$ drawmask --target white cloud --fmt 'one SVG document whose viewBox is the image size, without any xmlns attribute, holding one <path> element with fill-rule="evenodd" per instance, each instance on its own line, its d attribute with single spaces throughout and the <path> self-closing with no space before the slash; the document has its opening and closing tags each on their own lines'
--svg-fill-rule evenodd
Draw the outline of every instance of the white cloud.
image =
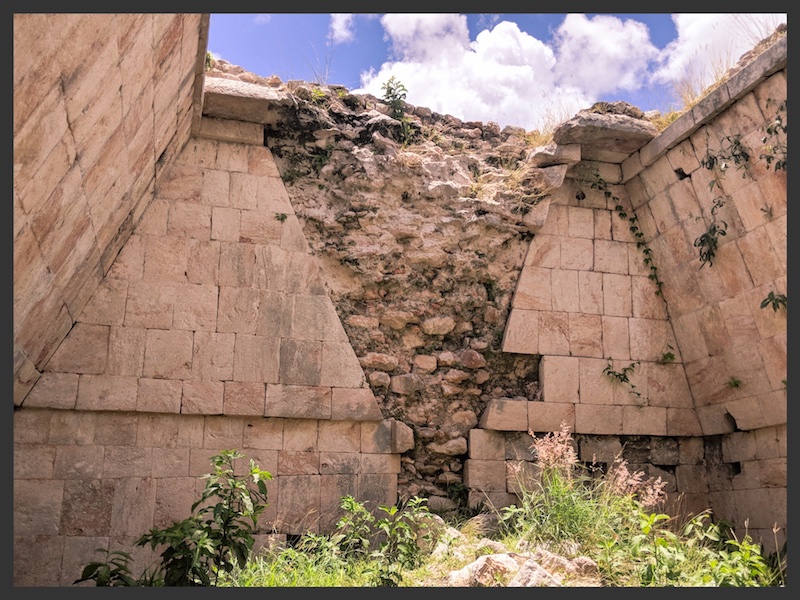
<svg viewBox="0 0 800 600">
<path fill-rule="evenodd" d="M 555 69 L 558 82 L 578 87 L 589 95 L 598 96 L 619 90 L 633 91 L 640 88 L 647 77 L 648 63 L 657 56 L 659 50 L 651 43 L 648 27 L 642 23 L 629 19 L 623 21 L 617 17 L 602 15 L 589 18 L 582 14 L 568 14 L 555 32 L 554 39 L 558 61 Z"/>
<path fill-rule="evenodd" d="M 683 83 L 692 85 L 698 92 L 712 83 L 760 40 L 773 32 L 778 24 L 786 22 L 786 14 L 676 14 L 672 16 L 678 37 L 667 45 L 661 53 L 659 68 L 653 73 L 653 82 L 677 85 Z"/>
<path fill-rule="evenodd" d="M 271 19 L 271 14 L 267 14 L 263 13 L 262 14 L 258 14 L 254 17 L 253 22 L 258 25 L 264 24 L 268 23 Z"/>
<path fill-rule="evenodd" d="M 333 44 L 342 43 L 352 41 L 354 36 L 353 28 L 354 14 L 337 13 L 339 14 L 331 14 L 331 20 L 329 30 L 330 36 Z"/>
</svg>

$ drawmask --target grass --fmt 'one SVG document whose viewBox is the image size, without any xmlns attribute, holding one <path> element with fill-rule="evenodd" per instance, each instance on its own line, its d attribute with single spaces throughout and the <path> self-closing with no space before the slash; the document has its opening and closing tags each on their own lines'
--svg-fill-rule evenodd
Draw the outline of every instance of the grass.
<svg viewBox="0 0 800 600">
<path fill-rule="evenodd" d="M 253 556 L 244 569 L 236 568 L 221 578 L 221 585 L 233 587 L 447 587 L 449 574 L 475 561 L 481 555 L 496 552 L 498 541 L 508 552 L 549 551 L 566 558 L 589 557 L 598 565 L 595 577 L 562 574 L 564 587 L 765 587 L 786 585 L 785 553 L 766 557 L 748 535 L 736 540 L 729 525 L 713 522 L 707 510 L 682 522 L 659 511 L 665 502 L 664 482 L 631 471 L 621 458 L 608 467 L 580 465 L 569 430 L 564 426 L 559 432 L 534 437 L 535 469 L 520 469 L 518 479 L 520 503 L 492 511 L 484 506 L 484 513 L 495 516 L 496 527 L 488 530 L 475 526 L 475 518 L 448 525 L 428 512 L 424 499 L 415 499 L 399 507 L 382 507 L 376 516 L 350 496 L 342 500 L 346 513 L 331 536 L 306 533 L 294 547 L 269 549 Z M 508 576 L 499 578 L 492 584 L 499 588 L 507 584 Z"/>
</svg>

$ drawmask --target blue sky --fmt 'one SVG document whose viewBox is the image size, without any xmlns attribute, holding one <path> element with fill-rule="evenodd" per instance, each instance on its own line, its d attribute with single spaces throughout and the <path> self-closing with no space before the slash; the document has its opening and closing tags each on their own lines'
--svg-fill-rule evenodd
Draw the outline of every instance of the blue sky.
<svg viewBox="0 0 800 600">
<path fill-rule="evenodd" d="M 381 87 L 392 75 L 407 88 L 406 102 L 465 119 L 545 130 L 597 101 L 624 100 L 644 110 L 666 111 L 682 106 L 680 90 L 700 91 L 787 18 L 785 14 L 758 13 L 606 14 L 580 13 L 559 14 L 411 13 L 275 13 L 269 14 L 211 13 L 208 49 L 215 55 L 258 75 L 342 85 L 351 91 L 383 96 Z"/>
</svg>

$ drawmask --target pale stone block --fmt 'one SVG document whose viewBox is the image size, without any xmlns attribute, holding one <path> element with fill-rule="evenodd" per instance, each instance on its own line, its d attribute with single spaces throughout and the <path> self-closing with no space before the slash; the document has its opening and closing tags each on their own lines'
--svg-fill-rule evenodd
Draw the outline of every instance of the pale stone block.
<svg viewBox="0 0 800 600">
<path fill-rule="evenodd" d="M 766 374 L 772 390 L 782 390 L 786 387 L 784 382 L 787 378 L 787 339 L 786 334 L 782 334 L 758 341 L 757 345 L 765 368 Z"/>
<path fill-rule="evenodd" d="M 54 479 L 56 452 L 64 448 L 88 448 L 80 446 L 64 446 L 60 447 L 44 446 L 29 444 L 15 443 L 13 455 L 13 476 L 15 480 L 30 479 Z"/>
<path fill-rule="evenodd" d="M 786 439 L 787 428 L 785 424 L 777 427 L 769 427 L 757 430 L 754 432 L 756 443 L 756 458 L 763 459 L 782 457 L 787 456 Z"/>
<path fill-rule="evenodd" d="M 13 411 L 14 443 L 44 444 L 48 442 L 50 426 L 51 414 L 55 415 L 62 414 L 74 414 L 60 411 L 53 414 L 51 411 Z"/>
<path fill-rule="evenodd" d="M 254 284 L 254 270 L 256 263 L 256 248 L 253 244 L 221 242 L 220 247 L 219 272 L 218 278 L 220 286 L 226 286 L 248 288 Z"/>
<path fill-rule="evenodd" d="M 110 330 L 108 358 L 106 374 L 113 375 L 141 376 L 143 367 L 146 335 L 146 330 L 142 328 L 112 326 Z"/>
<path fill-rule="evenodd" d="M 771 386 L 757 346 L 753 345 L 746 345 L 728 349 L 722 354 L 726 371 L 741 381 L 739 387 L 733 389 L 736 393 L 735 397 L 745 397 L 770 392 Z"/>
<path fill-rule="evenodd" d="M 294 253 L 285 251 L 275 246 L 256 246 L 255 266 L 253 272 L 253 285 L 260 289 L 280 293 L 284 292 L 288 289 L 287 278 L 292 277 L 300 277 L 302 273 L 289 270 L 290 261 Z"/>
<path fill-rule="evenodd" d="M 730 377 L 722 356 L 711 356 L 685 364 L 685 370 L 687 378 L 695 403 L 697 407 L 709 404 L 716 404 L 736 397 L 735 390 L 728 385 Z"/>
<path fill-rule="evenodd" d="M 552 296 L 551 279 L 552 270 L 535 267 L 524 267 L 521 271 L 515 292 L 512 301 L 513 308 L 518 309 L 541 310 L 551 310 L 552 306 L 551 301 Z"/>
<path fill-rule="evenodd" d="M 657 363 L 649 363 L 647 367 L 647 398 L 650 406 L 667 406 L 673 408 L 690 408 L 694 405 L 683 365 L 678 363 L 663 364 Z"/>
<path fill-rule="evenodd" d="M 281 223 L 275 213 L 265 213 L 254 211 L 242 210 L 240 228 L 240 241 L 255 244 L 280 244 L 282 234 Z"/>
<path fill-rule="evenodd" d="M 662 436 L 667 434 L 667 407 L 636 406 L 623 406 L 623 430 L 626 434 L 637 435 L 655 435 Z"/>
<path fill-rule="evenodd" d="M 360 447 L 362 452 L 377 453 L 389 453 L 392 451 L 393 427 L 393 420 L 388 419 L 380 421 L 361 423 L 361 442 Z"/>
<path fill-rule="evenodd" d="M 504 335 L 502 347 L 503 352 L 509 353 L 534 354 L 538 354 L 538 311 L 526 310 L 518 308 L 514 308 L 510 312 Z M 434 369 L 425 372 L 430 372 L 436 368 L 435 357 L 431 357 L 435 359 L 433 365 Z M 415 360 L 421 357 L 417 356 Z"/>
<path fill-rule="evenodd" d="M 223 403 L 224 383 L 221 381 L 197 381 L 187 380 L 183 382 L 183 394 L 181 402 L 181 414 L 194 414 L 219 415 L 223 413 Z"/>
<path fill-rule="evenodd" d="M 176 164 L 181 165 L 188 165 L 190 169 L 197 170 L 198 167 L 213 168 L 218 151 L 219 143 L 215 141 L 203 138 L 193 136 L 187 142 L 183 150 L 176 160 Z M 202 179 L 200 186 L 202 188 Z"/>
<path fill-rule="evenodd" d="M 189 202 L 181 202 L 175 201 L 170 203 L 167 231 L 167 235 L 181 237 L 198 239 L 206 241 L 211 239 L 212 217 L 212 207 Z"/>
<path fill-rule="evenodd" d="M 243 441 L 245 449 L 254 449 L 275 451 L 283 448 L 283 434 L 284 420 L 280 418 L 254 418 L 246 420 L 244 426 Z M 275 454 L 275 459 L 277 462 L 277 454 Z"/>
<path fill-rule="evenodd" d="M 142 447 L 159 448 L 173 448 L 178 446 L 178 442 L 180 435 L 180 424 L 179 417 L 174 413 L 170 414 L 164 413 L 145 413 L 141 412 L 137 414 L 137 431 L 136 446 Z"/>
<path fill-rule="evenodd" d="M 484 429 L 500 431 L 527 431 L 528 426 L 527 405 L 527 401 L 508 398 L 492 398 L 482 413 L 479 426 Z"/>
<path fill-rule="evenodd" d="M 761 178 L 757 181 L 757 185 L 767 205 L 771 206 L 775 215 L 782 215 L 786 213 L 787 199 L 787 176 L 785 172 L 781 171 L 776 173 L 771 173 Z"/>
<path fill-rule="evenodd" d="M 661 296 L 656 294 L 658 287 L 653 281 L 646 277 L 632 276 L 631 281 L 632 315 L 637 318 L 652 319 L 666 319 L 667 316 L 665 304 Z"/>
<path fill-rule="evenodd" d="M 733 432 L 735 427 L 735 422 L 728 412 L 724 405 L 719 404 L 704 406 L 698 406 L 696 410 L 697 415 L 703 435 L 714 435 L 725 434 Z"/>
<path fill-rule="evenodd" d="M 687 363 L 707 357 L 711 354 L 706 345 L 705 339 L 701 334 L 700 324 L 698 321 L 698 313 L 694 312 L 671 319 L 674 332 L 682 358 Z"/>
<path fill-rule="evenodd" d="M 280 371 L 279 382 L 286 385 L 297 385 L 318 386 L 321 378 L 322 342 L 310 340 L 281 339 L 280 356 Z"/>
<path fill-rule="evenodd" d="M 413 449 L 415 444 L 414 431 L 406 424 L 394 419 L 387 419 L 391 424 L 392 435 L 390 452 L 396 454 L 401 454 Z M 364 422 L 362 425 L 362 429 L 370 423 Z M 474 421 L 471 421 L 470 424 L 478 424 Z"/>
<path fill-rule="evenodd" d="M 310 248 L 306 239 L 301 225 L 296 217 L 292 216 L 281 223 L 281 234 L 280 247 L 287 251 L 303 253 L 310 253 Z"/>
<path fill-rule="evenodd" d="M 724 462 L 734 462 L 751 461 L 757 459 L 756 439 L 753 432 L 735 432 L 722 437 L 722 455 Z"/>
<path fill-rule="evenodd" d="M 337 474 L 359 474 L 361 462 L 359 452 L 320 452 L 320 474 L 324 475 Z"/>
<path fill-rule="evenodd" d="M 505 460 L 505 440 L 503 434 L 495 431 L 482 429 L 471 429 L 469 432 L 469 458 L 481 460 Z M 529 414 L 531 409 L 528 408 Z"/>
<path fill-rule="evenodd" d="M 594 249 L 594 272 L 615 273 L 623 275 L 628 275 L 628 248 L 629 244 L 623 242 L 604 240 L 595 240 Z"/>
<path fill-rule="evenodd" d="M 287 252 L 288 260 L 285 269 L 287 276 L 282 282 L 284 286 L 284 291 L 288 293 L 307 294 L 315 294 L 320 295 L 327 294 L 327 290 L 317 257 L 299 252 Z"/>
<path fill-rule="evenodd" d="M 787 423 L 787 400 L 785 390 L 778 390 L 759 395 L 755 397 L 755 401 L 759 403 L 765 424 L 769 426 L 781 425 Z"/>
<path fill-rule="evenodd" d="M 648 264 L 644 262 L 647 257 L 643 252 L 643 248 L 637 248 L 636 244 L 628 244 L 626 245 L 628 252 L 628 269 L 630 274 L 634 276 L 649 276 L 652 272 Z"/>
<path fill-rule="evenodd" d="M 495 460 L 486 460 L 468 459 L 464 461 L 464 484 L 472 490 L 488 492 L 506 492 L 506 478 L 505 461 Z"/>
<path fill-rule="evenodd" d="M 55 352 L 47 365 L 47 371 L 62 372 L 100 374 L 105 371 L 109 344 L 109 327 L 105 325 L 95 325 L 77 322 L 70 332 Z"/>
<path fill-rule="evenodd" d="M 749 232 L 746 236 L 739 238 L 736 243 L 753 282 L 757 287 L 784 275 L 784 271 L 765 229 L 763 226 Z"/>
<path fill-rule="evenodd" d="M 265 177 L 261 176 L 258 181 L 258 211 L 263 214 L 272 216 L 276 213 L 284 213 L 291 216 L 295 214 L 289 199 L 289 197 L 281 177 L 269 176 Z"/>
<path fill-rule="evenodd" d="M 246 173 L 231 173 L 231 189 L 230 206 L 239 209 L 244 209 L 248 211 L 259 211 L 258 200 L 259 183 L 261 178 L 257 175 Z"/>
<path fill-rule="evenodd" d="M 677 343 L 673 337 L 672 330 L 669 321 L 650 319 L 631 318 L 629 322 L 629 326 L 631 345 L 631 356 L 632 360 L 655 361 L 660 359 L 665 348 L 669 346 L 677 347 Z"/>
<path fill-rule="evenodd" d="M 248 142 L 243 141 L 239 143 L 223 143 L 219 145 L 215 166 L 219 169 L 231 171 L 233 184 L 233 174 L 248 173 Z M 248 135 L 254 134 L 258 131 L 259 139 L 256 145 L 263 145 L 263 126 L 257 123 L 253 124 L 248 123 Z M 192 103 L 187 104 L 187 109 L 192 110 Z M 230 201 L 233 202 L 233 195 Z"/>
<path fill-rule="evenodd" d="M 229 119 L 222 119 L 205 116 L 200 122 L 200 129 L 197 135 L 224 142 L 237 142 L 247 144 L 259 145 L 263 143 L 264 136 L 263 131 L 263 126 L 257 123 L 250 123 L 242 121 L 237 121 Z"/>
<path fill-rule="evenodd" d="M 568 236 L 574 238 L 583 238 L 592 239 L 594 232 L 594 210 L 590 208 L 585 208 L 573 206 L 568 206 Z"/>
<path fill-rule="evenodd" d="M 623 406 L 613 406 L 582 404 L 579 404 L 575 406 L 575 433 L 584 434 L 620 434 L 624 431 L 623 426 Z"/>
<path fill-rule="evenodd" d="M 36 408 L 75 409 L 77 399 L 79 374 L 68 373 L 52 373 L 44 372 L 35 384 L 25 399 L 25 407 Z"/>
<path fill-rule="evenodd" d="M 586 357 L 603 357 L 602 331 L 602 317 L 598 315 L 574 313 L 569 313 L 568 327 L 569 335 L 569 346 L 571 356 Z"/>
<path fill-rule="evenodd" d="M 524 266 L 531 266 L 545 268 L 558 268 L 560 265 L 560 240 L 559 236 L 538 233 L 534 236 L 528 247 L 524 262 Z"/>
<path fill-rule="evenodd" d="M 166 236 L 169 211 L 171 202 L 157 198 L 155 198 L 149 202 L 147 207 L 144 211 L 136 230 L 137 234 L 141 236 L 143 240 L 149 239 L 150 236 L 156 236 L 161 237 Z"/>
<path fill-rule="evenodd" d="M 348 341 L 339 342 L 333 341 L 322 341 L 320 385 L 345 388 L 361 388 L 365 383 L 364 374 L 354 350 Z"/>
<path fill-rule="evenodd" d="M 399 454 L 371 454 L 362 452 L 360 455 L 361 459 L 361 473 L 366 474 L 378 473 L 383 474 L 387 473 L 394 474 L 399 474 L 401 471 L 401 462 Z"/>
<path fill-rule="evenodd" d="M 321 477 L 317 475 L 287 475 L 281 476 L 277 507 L 277 514 L 276 519 L 288 533 L 299 534 L 309 531 L 315 533 L 319 531 L 319 508 L 321 500 Z"/>
<path fill-rule="evenodd" d="M 786 214 L 769 222 L 764 225 L 766 232 L 774 250 L 778 262 L 784 270 L 786 269 L 787 249 L 788 244 L 787 235 L 787 221 Z"/>
<path fill-rule="evenodd" d="M 254 382 L 277 383 L 279 368 L 279 349 L 280 339 L 243 334 L 236 334 L 233 364 L 233 380 L 238 381 L 249 381 Z"/>
<path fill-rule="evenodd" d="M 64 493 L 64 480 L 18 480 L 14 482 L 13 491 L 14 504 L 13 525 L 15 535 L 24 536 L 57 535 L 61 533 L 59 526 L 62 514 L 62 501 Z"/>
<path fill-rule="evenodd" d="M 342 326 L 333 304 L 326 295 L 304 295 L 298 294 L 293 296 L 293 308 L 292 325 L 289 337 L 302 340 L 319 340 L 343 342 L 348 342 L 347 336 Z"/>
<path fill-rule="evenodd" d="M 334 420 L 379 421 L 383 418 L 381 411 L 371 389 L 367 388 L 346 388 L 332 387 L 331 418 Z"/>
<path fill-rule="evenodd" d="M 624 206 L 625 218 L 619 212 L 614 211 L 611 217 L 611 239 L 617 242 L 624 243 L 632 243 L 638 241 L 630 229 L 631 225 L 630 218 L 632 218 L 631 214 L 631 210 L 628 206 Z M 637 221 L 642 231 L 646 233 L 644 225 L 647 221 L 648 215 L 652 219 L 649 203 L 639 208 L 636 214 L 642 213 L 641 222 Z"/>
<path fill-rule="evenodd" d="M 579 399 L 579 371 L 580 363 L 578 357 L 554 356 L 542 356 L 539 365 L 539 381 L 542 391 L 543 402 L 568 403 L 577 403 Z"/>
<path fill-rule="evenodd" d="M 217 308 L 218 288 L 213 285 L 192 284 L 187 283 L 174 285 L 175 301 L 173 311 L 173 328 L 197 331 L 212 331 L 216 330 Z"/>
<path fill-rule="evenodd" d="M 112 446 L 106 446 L 104 454 L 102 479 L 137 477 L 151 477 L 152 456 L 157 450 L 147 447 Z"/>
<path fill-rule="evenodd" d="M 136 406 L 136 410 L 142 412 L 167 413 L 180 413 L 182 393 L 182 382 L 171 380 L 141 378 L 139 382 L 138 392 Z"/>
<path fill-rule="evenodd" d="M 104 456 L 104 448 L 99 446 L 56 446 L 54 469 L 60 479 L 99 479 L 102 475 Z"/>
<path fill-rule="evenodd" d="M 360 451 L 361 428 L 360 423 L 351 421 L 320 421 L 318 431 L 318 450 L 322 452 L 351 452 L 356 453 Z M 372 471 L 375 472 L 384 472 L 382 471 Z"/>
<path fill-rule="evenodd" d="M 78 321 L 88 323 L 102 325 L 122 325 L 124 320 L 128 283 L 122 280 L 110 278 L 104 278 L 79 316 Z"/>
<path fill-rule="evenodd" d="M 192 361 L 193 335 L 191 331 L 166 330 L 148 329 L 146 334 L 144 363 L 142 373 L 144 377 L 163 379 L 187 379 L 191 377 Z"/>
<path fill-rule="evenodd" d="M 278 472 L 283 480 L 283 476 L 300 475 L 312 475 L 319 474 L 320 468 L 320 457 L 319 452 L 304 452 L 278 451 Z"/>
<path fill-rule="evenodd" d="M 241 448 L 243 443 L 243 431 L 245 421 L 240 418 L 236 418 L 229 416 L 207 416 L 204 420 L 203 438 L 202 447 L 206 449 L 216 450 L 226 448 Z"/>
<path fill-rule="evenodd" d="M 542 235 L 567 236 L 569 224 L 568 215 L 568 206 L 552 203 L 549 208 L 546 221 L 536 235 Z"/>
<path fill-rule="evenodd" d="M 111 529 L 115 535 L 126 536 L 140 536 L 143 532 L 148 531 L 152 528 L 156 499 L 156 480 L 152 478 L 131 478 L 122 480 L 115 486 L 111 515 Z"/>
<path fill-rule="evenodd" d="M 140 280 L 143 274 L 144 256 L 144 244 L 143 239 L 140 235 L 132 234 L 118 254 L 107 274 L 107 278 L 116 278 L 124 280 L 128 282 L 136 282 Z"/>
<path fill-rule="evenodd" d="M 579 312 L 587 314 L 603 314 L 603 274 L 589 271 L 580 271 L 578 274 L 578 286 Z"/>
<path fill-rule="evenodd" d="M 618 458 L 622 456 L 623 447 L 618 437 L 607 437 L 583 436 L 578 441 L 579 452 L 578 453 L 581 461 L 594 464 L 601 463 L 613 464 Z"/>
<path fill-rule="evenodd" d="M 531 462 L 521 460 L 519 461 L 505 461 L 506 471 L 507 491 L 511 493 L 518 494 L 529 493 L 540 488 L 536 487 L 540 484 L 541 468 L 540 466 Z"/>
<path fill-rule="evenodd" d="M 612 240 L 611 227 L 612 212 L 605 210 L 594 210 L 594 229 L 593 238 L 596 240 Z"/>
<path fill-rule="evenodd" d="M 231 174 L 229 172 L 210 169 L 204 169 L 202 185 L 200 196 L 201 203 L 213 206 L 230 206 L 230 178 Z"/>
<path fill-rule="evenodd" d="M 167 200 L 189 202 L 199 202 L 203 181 L 203 173 L 197 164 L 173 164 L 160 180 L 156 190 L 156 200 Z M 191 146 L 191 141 L 187 146 Z M 159 203 L 165 205 L 167 203 Z"/>
<path fill-rule="evenodd" d="M 14 397 L 14 406 L 21 406 L 27 395 L 38 380 L 41 374 L 20 349 L 17 353 L 15 350 L 13 391 Z"/>
<path fill-rule="evenodd" d="M 217 331 L 244 334 L 255 334 L 258 325 L 260 296 L 259 290 L 246 287 L 235 287 L 219 286 L 219 310 L 217 318 Z M 260 335 L 265 334 L 274 337 L 272 333 L 258 331 Z"/>
<path fill-rule="evenodd" d="M 73 165 L 74 153 L 71 137 L 67 137 L 59 142 L 47 156 L 41 166 L 35 171 L 31 180 L 22 188 L 16 177 L 14 183 L 14 189 L 17 195 L 22 214 L 26 215 L 30 218 L 41 210 L 45 210 L 50 198 L 58 198 L 61 194 L 56 192 L 61 184 L 71 189 L 75 187 L 75 191 L 67 195 L 71 197 L 79 195 L 80 177 L 74 178 L 79 172 L 77 167 Z"/>
<path fill-rule="evenodd" d="M 137 377 L 106 375 L 81 375 L 79 382 L 76 409 L 81 410 L 116 410 L 131 411 L 136 409 L 136 401 L 138 385 Z"/>
<path fill-rule="evenodd" d="M 590 238 L 573 238 L 563 237 L 560 244 L 561 262 L 561 268 L 565 269 L 584 270 L 591 270 L 594 262 L 594 241 Z"/>
<path fill-rule="evenodd" d="M 226 381 L 224 385 L 225 386 L 223 399 L 223 413 L 226 415 L 265 415 L 265 384 L 256 382 L 246 382 Z"/>
<path fill-rule="evenodd" d="M 787 459 L 785 458 L 778 458 L 758 461 L 758 479 L 762 486 L 769 488 L 781 487 L 785 488 L 787 483 Z"/>
<path fill-rule="evenodd" d="M 280 178 L 280 174 L 271 152 L 267 147 L 247 147 L 248 157 L 248 172 L 258 175 L 276 178 Z"/>
<path fill-rule="evenodd" d="M 607 373 L 603 375 L 612 383 L 614 396 L 613 403 L 617 405 L 630 405 L 641 406 L 647 404 L 648 378 L 647 374 L 651 363 L 637 361 L 631 362 L 627 360 L 615 359 L 606 363 L 614 372 L 627 374 L 628 382 L 620 381 L 612 374 Z"/>
<path fill-rule="evenodd" d="M 551 270 L 551 300 L 552 310 L 563 312 L 579 312 L 579 300 L 578 271 L 556 269 Z"/>
<path fill-rule="evenodd" d="M 235 208 L 221 207 L 213 207 L 211 219 L 211 239 L 238 243 L 240 236 L 240 225 L 241 211 Z"/>
<path fill-rule="evenodd" d="M 143 280 L 151 283 L 156 282 L 173 282 L 182 283 L 186 282 L 187 260 L 187 248 L 186 239 L 175 237 L 159 237 L 147 236 L 145 240 L 145 254 L 143 274 Z"/>
<path fill-rule="evenodd" d="M 760 308 L 760 304 L 767 296 L 770 291 L 781 293 L 786 293 L 779 280 L 772 283 L 755 288 L 747 292 L 746 296 L 760 336 L 764 339 L 785 333 L 787 322 L 787 312 L 782 308 L 775 312 L 771 307 Z"/>
<path fill-rule="evenodd" d="M 233 378 L 235 355 L 235 343 L 236 335 L 232 333 L 213 333 L 197 331 L 194 335 L 191 369 L 193 379 L 227 381 Z"/>
<path fill-rule="evenodd" d="M 603 359 L 585 358 L 579 358 L 579 399 L 580 403 L 596 404 L 604 404 L 609 405 L 614 404 L 615 390 L 613 382 L 603 372 L 608 365 L 608 361 Z"/>
<path fill-rule="evenodd" d="M 266 385 L 266 402 L 262 414 L 269 417 L 281 417 L 299 419 L 331 419 L 331 409 L 332 395 L 330 387 L 295 385 L 282 385 L 270 383 Z"/>
<path fill-rule="evenodd" d="M 173 523 L 181 521 L 191 514 L 191 506 L 197 498 L 195 491 L 198 477 L 209 472 L 209 461 L 204 458 L 204 462 L 196 472 L 190 471 L 190 477 L 180 477 L 160 478 L 156 480 L 156 497 L 153 518 L 153 525 L 160 528 L 169 526 Z M 190 463 L 197 451 L 191 451 L 190 456 Z"/>
<path fill-rule="evenodd" d="M 575 404 L 571 403 L 545 402 L 528 402 L 528 431 L 537 433 L 546 432 L 553 432 L 560 431 L 562 426 L 566 426 L 573 430 L 575 425 Z"/>
<path fill-rule="evenodd" d="M 628 317 L 632 316 L 631 277 L 617 274 L 603 273 L 603 305 L 606 316 L 615 316 Z"/>
<path fill-rule="evenodd" d="M 219 269 L 220 247 L 219 243 L 215 241 L 192 240 L 188 240 L 187 247 L 187 279 L 189 284 L 207 284 L 216 285 L 219 283 L 218 276 Z"/>
<path fill-rule="evenodd" d="M 569 352 L 569 313 L 540 311 L 538 322 L 539 352 L 541 354 L 567 355 Z"/>
</svg>

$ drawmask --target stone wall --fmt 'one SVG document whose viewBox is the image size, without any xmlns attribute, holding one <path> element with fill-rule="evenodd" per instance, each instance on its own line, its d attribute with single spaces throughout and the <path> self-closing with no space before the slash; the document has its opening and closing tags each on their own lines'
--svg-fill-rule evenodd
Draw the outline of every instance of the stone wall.
<svg viewBox="0 0 800 600">
<path fill-rule="evenodd" d="M 497 399 L 483 414 L 481 427 L 493 431 L 556 432 L 563 422 L 576 434 L 649 437 L 648 446 L 662 444 L 665 438 L 681 444 L 699 435 L 707 441 L 702 457 L 687 453 L 685 461 L 646 460 L 645 473 L 670 481 L 666 491 L 688 496 L 690 509 L 713 508 L 716 517 L 735 522 L 741 533 L 747 520 L 752 537 L 774 548 L 773 526 L 778 525 L 785 540 L 786 512 L 786 310 L 760 306 L 769 293 L 786 294 L 786 171 L 772 168 L 762 157 L 767 127 L 779 114 L 786 123 L 786 39 L 782 38 L 651 141 L 618 163 L 585 160 L 573 167 L 564 185 L 553 195 L 546 220 L 531 243 L 512 304 L 502 349 L 508 352 L 540 355 L 541 403 Z M 701 263 L 695 241 L 717 219 L 728 224 L 712 264 Z M 707 155 L 729 154 L 736 138 L 749 155 L 745 170 L 728 157 L 728 169 L 706 168 Z M 498 445 L 486 454 L 470 447 L 472 488 L 484 485 L 474 474 L 481 460 L 507 460 L 498 437 Z M 651 249 L 661 295 L 643 255 L 639 240 Z M 620 375 L 627 366 L 630 385 L 603 374 L 607 366 Z M 711 212 L 716 200 L 722 199 L 721 208 Z M 631 224 L 645 235 L 637 239 Z M 591 460 L 592 453 L 581 452 L 583 460 Z M 665 363 L 664 353 L 675 355 Z"/>
</svg>

